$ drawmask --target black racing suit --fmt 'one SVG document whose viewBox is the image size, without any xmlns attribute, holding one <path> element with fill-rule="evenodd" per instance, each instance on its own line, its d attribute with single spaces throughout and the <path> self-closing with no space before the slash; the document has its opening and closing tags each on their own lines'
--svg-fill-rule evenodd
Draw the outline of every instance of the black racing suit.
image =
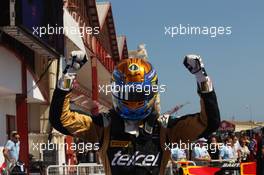
<svg viewBox="0 0 264 175">
<path fill-rule="evenodd" d="M 199 93 L 201 100 L 201 112 L 180 117 L 174 117 L 170 116 L 167 123 L 167 127 L 163 127 L 157 120 L 158 116 L 154 112 L 146 118 L 156 118 L 152 124 L 153 130 L 151 134 L 147 133 L 144 128 L 146 121 L 143 121 L 139 129 L 139 136 L 132 135 L 124 132 L 124 122 L 113 109 L 106 113 L 101 113 L 96 116 L 70 110 L 70 92 L 63 91 L 59 89 L 56 89 L 53 96 L 50 111 L 50 122 L 54 128 L 64 134 L 79 137 L 89 142 L 96 142 L 100 143 L 100 148 L 99 153 L 104 165 L 105 171 L 107 175 L 111 174 L 116 175 L 130 175 L 164 174 L 165 168 L 170 156 L 170 151 L 169 149 L 173 143 L 178 143 L 179 141 L 186 142 L 192 141 L 200 137 L 206 137 L 218 128 L 220 121 L 220 116 L 216 96 L 214 91 L 203 93 Z"/>
</svg>

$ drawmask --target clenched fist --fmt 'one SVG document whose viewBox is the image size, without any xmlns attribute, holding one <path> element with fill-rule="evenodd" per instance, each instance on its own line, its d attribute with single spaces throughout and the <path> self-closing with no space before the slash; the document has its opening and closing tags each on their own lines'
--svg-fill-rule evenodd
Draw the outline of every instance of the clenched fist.
<svg viewBox="0 0 264 175">
<path fill-rule="evenodd" d="M 67 66 L 65 68 L 63 72 L 65 74 L 69 71 L 67 70 L 77 71 L 87 62 L 87 58 L 85 52 L 79 50 L 77 51 L 72 51 L 70 57 L 67 62 Z"/>
<path fill-rule="evenodd" d="M 73 83 L 76 77 L 76 71 L 78 71 L 87 61 L 86 55 L 85 52 L 81 51 L 72 51 L 70 57 L 67 61 L 66 66 L 63 71 L 63 75 L 62 76 L 59 80 L 57 86 L 58 84 L 58 88 L 59 88 L 62 90 L 68 91 L 72 89 L 73 87 Z"/>
<path fill-rule="evenodd" d="M 203 92 L 209 92 L 213 90 L 212 84 L 209 77 L 208 77 L 204 67 L 201 56 L 193 54 L 189 54 L 184 57 L 184 59 L 183 63 L 186 68 L 193 74 L 194 74 L 198 83 L 199 87 L 199 89 Z"/>
<path fill-rule="evenodd" d="M 184 59 L 184 62 L 183 63 L 188 70 L 193 74 L 195 74 L 204 69 L 204 63 L 203 65 L 202 58 L 198 55 L 186 55 Z"/>
</svg>

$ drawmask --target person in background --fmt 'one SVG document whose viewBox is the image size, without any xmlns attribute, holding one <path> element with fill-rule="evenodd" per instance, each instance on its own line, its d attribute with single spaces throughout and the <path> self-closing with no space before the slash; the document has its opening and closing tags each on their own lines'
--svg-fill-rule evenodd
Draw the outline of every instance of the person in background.
<svg viewBox="0 0 264 175">
<path fill-rule="evenodd" d="M 234 157 L 235 155 L 234 159 L 239 160 L 241 156 L 241 150 L 240 152 L 241 148 L 241 145 L 240 145 L 238 137 L 235 135 L 232 136 L 233 142 L 231 145 L 232 149 L 233 147 Z"/>
<path fill-rule="evenodd" d="M 248 148 L 246 138 L 245 139 L 244 137 L 240 139 L 240 143 L 241 147 L 240 149 L 241 155 L 239 161 L 240 162 L 247 162 L 250 154 L 250 152 Z"/>
<path fill-rule="evenodd" d="M 179 148 L 180 147 L 176 147 L 176 148 L 171 149 L 171 159 L 174 161 L 187 161 L 187 150 Z"/>
<path fill-rule="evenodd" d="M 206 147 L 205 146 L 205 145 L 207 141 L 205 138 L 201 138 L 197 140 L 197 143 L 194 148 L 192 152 L 192 157 L 193 161 L 195 161 L 197 165 L 204 165 L 211 161 L 211 158 Z"/>
<path fill-rule="evenodd" d="M 258 133 L 254 133 L 252 138 L 250 140 L 249 147 L 250 153 L 249 157 L 249 161 L 254 161 L 256 160 L 257 150 L 257 141 Z"/>
<path fill-rule="evenodd" d="M 20 143 L 19 141 L 20 137 L 18 133 L 17 132 L 13 132 L 11 136 L 11 139 L 7 141 L 7 142 L 4 148 L 3 153 L 5 160 L 7 172 L 10 173 L 11 169 L 15 164 L 18 160 L 19 159 Z"/>
<path fill-rule="evenodd" d="M 234 143 L 232 137 L 227 137 L 225 141 L 225 145 L 221 148 L 219 157 L 220 157 L 221 160 L 235 160 L 235 155 L 234 151 L 232 147 L 233 143 Z"/>
<path fill-rule="evenodd" d="M 247 147 L 249 144 L 251 139 L 249 138 L 251 138 L 248 134 L 246 137 L 245 135 L 245 140 Z"/>
<path fill-rule="evenodd" d="M 214 136 L 211 136 L 209 144 L 209 147 L 208 151 L 210 156 L 212 160 L 219 160 L 219 152 L 220 154 L 218 142 L 216 136 L 212 135 Z"/>
</svg>

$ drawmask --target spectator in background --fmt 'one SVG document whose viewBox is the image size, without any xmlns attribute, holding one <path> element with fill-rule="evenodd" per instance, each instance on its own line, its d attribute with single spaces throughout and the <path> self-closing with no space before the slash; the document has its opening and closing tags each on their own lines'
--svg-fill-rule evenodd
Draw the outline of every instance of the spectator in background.
<svg viewBox="0 0 264 175">
<path fill-rule="evenodd" d="M 197 165 L 204 165 L 211 161 L 211 158 L 206 147 L 205 146 L 205 145 L 207 141 L 205 138 L 201 138 L 197 140 L 197 143 L 194 148 L 192 152 L 192 157 L 193 161 L 195 161 Z"/>
<path fill-rule="evenodd" d="M 220 152 L 220 156 L 219 156 L 221 160 L 235 160 L 235 153 L 233 148 L 234 144 L 232 137 L 227 137 L 225 141 L 225 145 L 221 148 Z"/>
<path fill-rule="evenodd" d="M 248 160 L 250 161 L 254 161 L 256 160 L 257 150 L 257 139 L 258 133 L 254 133 L 251 139 L 250 138 L 249 149 L 250 153 L 249 158 Z"/>
<path fill-rule="evenodd" d="M 262 128 L 262 135 L 260 139 L 258 141 L 257 159 L 257 175 L 264 175 L 264 128 Z"/>
<path fill-rule="evenodd" d="M 240 144 L 241 146 L 240 150 L 241 154 L 240 157 L 239 162 L 247 162 L 250 154 L 250 152 L 247 145 L 247 141 L 246 138 L 242 137 L 240 140 Z"/>
<path fill-rule="evenodd" d="M 211 136 L 209 144 L 209 148 L 208 151 L 210 156 L 212 160 L 219 160 L 219 156 L 220 152 L 219 151 L 219 147 L 218 142 L 216 136 Z"/>
<path fill-rule="evenodd" d="M 241 150 L 240 152 L 241 148 L 241 145 L 240 145 L 238 137 L 235 135 L 232 136 L 233 142 L 231 145 L 231 146 L 233 149 L 234 155 L 234 159 L 238 160 L 239 158 L 240 160 L 241 154 Z"/>
<path fill-rule="evenodd" d="M 187 161 L 187 150 L 182 149 L 178 147 L 174 147 L 176 148 L 171 149 L 171 157 L 172 161 Z"/>
<path fill-rule="evenodd" d="M 184 162 L 188 160 L 188 150 L 186 149 L 179 148 L 178 146 L 176 147 L 172 149 L 171 150 L 171 161 L 172 167 L 170 175 L 171 174 L 179 174 L 179 173 L 178 169 L 179 171 L 180 164 L 177 163 L 182 162 Z"/>
<path fill-rule="evenodd" d="M 18 160 L 19 159 L 20 143 L 19 141 L 20 137 L 18 133 L 16 132 L 12 132 L 11 139 L 7 141 L 7 142 L 4 148 L 3 153 L 5 160 L 7 171 L 10 172 L 10 168 L 13 167 Z"/>
</svg>

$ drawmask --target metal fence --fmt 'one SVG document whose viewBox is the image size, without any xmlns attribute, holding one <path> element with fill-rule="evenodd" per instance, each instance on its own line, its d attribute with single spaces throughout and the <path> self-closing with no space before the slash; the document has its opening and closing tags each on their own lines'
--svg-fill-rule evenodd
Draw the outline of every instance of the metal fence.
<svg viewBox="0 0 264 175">
<path fill-rule="evenodd" d="M 74 165 L 51 165 L 47 167 L 47 175 L 105 175 L 103 165 L 94 163 L 80 163 L 82 164 Z"/>
</svg>

